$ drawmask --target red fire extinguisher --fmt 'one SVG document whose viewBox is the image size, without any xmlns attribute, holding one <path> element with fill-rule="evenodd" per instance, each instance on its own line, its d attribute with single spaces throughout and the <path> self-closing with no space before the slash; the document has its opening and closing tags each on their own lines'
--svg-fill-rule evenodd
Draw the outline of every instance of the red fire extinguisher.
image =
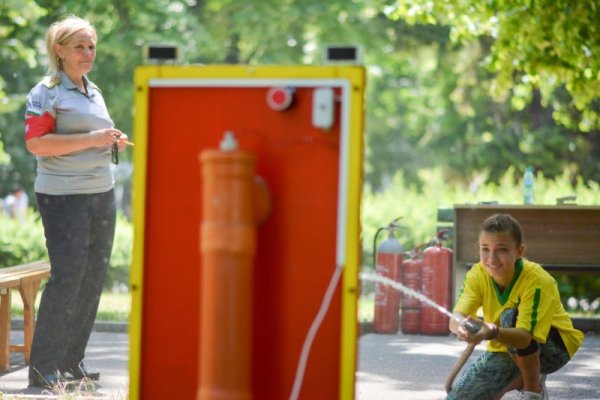
<svg viewBox="0 0 600 400">
<path fill-rule="evenodd" d="M 373 327 L 374 332 L 379 333 L 397 333 L 399 329 L 399 307 L 400 295 L 398 291 L 388 285 L 381 283 L 376 283 L 375 290 L 375 305 Z M 402 266 L 403 250 L 402 246 L 395 237 L 395 230 L 398 226 L 395 219 L 388 227 L 379 229 L 378 234 L 382 229 L 387 229 L 388 233 L 387 239 L 381 243 L 376 252 L 376 271 L 377 275 L 396 281 L 398 281 L 400 276 Z M 376 233 L 375 240 L 378 238 Z"/>
<path fill-rule="evenodd" d="M 422 292 L 422 276 L 423 262 L 421 249 L 425 245 L 421 245 L 410 251 L 410 258 L 404 261 L 402 265 L 401 282 L 406 287 L 420 293 Z M 401 331 L 406 334 L 417 334 L 421 333 L 421 316 L 422 304 L 418 299 L 408 295 L 401 295 Z"/>
<path fill-rule="evenodd" d="M 432 245 L 424 251 L 422 275 L 423 289 L 423 294 L 441 306 L 447 309 L 451 308 L 452 262 L 452 250 L 442 246 L 441 242 L 446 232 L 441 230 L 432 241 Z M 441 313 L 433 307 L 424 306 L 421 313 L 421 325 L 422 333 L 430 335 L 449 335 L 449 317 Z"/>
</svg>

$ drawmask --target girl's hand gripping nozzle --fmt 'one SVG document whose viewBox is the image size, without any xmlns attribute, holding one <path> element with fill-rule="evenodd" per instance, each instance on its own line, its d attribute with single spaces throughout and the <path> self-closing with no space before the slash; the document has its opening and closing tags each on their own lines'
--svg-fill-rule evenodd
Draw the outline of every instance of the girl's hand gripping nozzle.
<svg viewBox="0 0 600 400">
<path fill-rule="evenodd" d="M 481 328 L 482 327 L 478 324 L 470 320 L 466 320 L 462 323 L 463 326 L 468 332 L 473 333 L 477 333 Z"/>
</svg>

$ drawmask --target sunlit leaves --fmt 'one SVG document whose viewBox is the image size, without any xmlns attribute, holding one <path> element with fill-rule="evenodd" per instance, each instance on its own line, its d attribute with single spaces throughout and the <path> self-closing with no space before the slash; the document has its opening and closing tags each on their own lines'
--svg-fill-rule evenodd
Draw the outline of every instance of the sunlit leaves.
<svg viewBox="0 0 600 400">
<path fill-rule="evenodd" d="M 22 146 L 22 97 L 45 72 L 44 32 L 49 24 L 71 13 L 89 18 L 99 31 L 98 56 L 90 78 L 100 86 L 117 127 L 131 135 L 133 112 L 133 76 L 135 67 L 144 63 L 142 48 L 152 43 L 169 43 L 179 46 L 181 64 L 233 63 L 270 65 L 293 64 L 319 64 L 325 44 L 356 44 L 362 48 L 368 76 L 366 91 L 365 179 L 376 188 L 386 184 L 400 170 L 407 182 L 423 182 L 419 170 L 442 165 L 448 182 L 466 182 L 483 173 L 491 180 L 499 179 L 508 164 L 520 170 L 526 161 L 553 173 L 569 166 L 575 175 L 598 176 L 597 144 L 599 73 L 598 63 L 600 26 L 594 1 L 540 0 L 400 0 L 395 3 L 385 0 L 116 0 L 42 0 L 34 1 L 7 0 L 0 3 L 0 109 L 0 128 L 5 150 L 10 152 L 18 170 L 0 170 L 1 179 L 19 171 L 21 177 L 33 175 L 33 162 Z M 568 128 L 555 129 L 553 119 Z M 578 130 L 591 132 L 577 137 Z"/>
<path fill-rule="evenodd" d="M 485 1 L 455 0 L 406 0 L 388 8 L 389 15 L 414 23 L 442 23 L 451 26 L 453 40 L 465 42 L 482 35 L 493 37 L 492 55 L 488 64 L 491 70 L 496 73 L 495 95 L 500 96 L 510 91 L 519 75 L 525 74 L 535 78 L 530 88 L 536 87 L 542 92 L 546 103 L 556 89 L 564 84 L 573 100 L 566 103 L 582 113 L 578 126 L 578 115 L 561 114 L 558 119 L 560 123 L 586 131 L 600 128 L 599 113 L 593 103 L 600 95 L 600 4 L 595 0 L 563 1 L 549 0 L 503 0 Z M 513 103 L 522 109 L 524 96 L 521 92 Z"/>
<path fill-rule="evenodd" d="M 378 227 L 387 225 L 391 219 L 400 216 L 404 217 L 400 222 L 403 227 L 397 236 L 406 250 L 431 239 L 436 234 L 437 208 L 450 208 L 455 204 L 476 204 L 483 201 L 496 201 L 502 204 L 523 204 L 522 176 L 513 166 L 507 166 L 502 170 L 498 179 L 491 180 L 484 170 L 470 181 L 460 184 L 447 185 L 446 173 L 441 168 L 423 169 L 419 176 L 429 184 L 420 188 L 406 180 L 403 173 L 399 172 L 390 178 L 385 190 L 375 191 L 367 187 L 363 195 L 364 207 L 361 218 L 363 230 L 363 260 L 372 260 L 372 240 Z M 550 180 L 541 170 L 536 173 L 535 186 L 536 204 L 547 205 L 554 205 L 559 197 L 573 195 L 577 196 L 577 205 L 600 205 L 600 185 L 596 182 L 590 181 L 586 182 L 579 178 L 573 180 L 571 172 L 568 168 Z"/>
<path fill-rule="evenodd" d="M 45 10 L 32 0 L 5 0 L 0 2 L 0 141 L 0 178 L 3 184 L 9 174 L 14 175 L 14 165 L 8 165 L 12 157 L 8 154 L 10 147 L 5 144 L 11 142 L 15 134 L 13 130 L 7 128 L 8 115 L 22 107 L 24 95 L 12 93 L 12 88 L 22 80 L 22 71 L 28 68 L 35 68 L 37 64 L 35 56 L 35 51 L 27 42 L 32 30 L 32 26 L 36 20 L 45 14 Z"/>
</svg>

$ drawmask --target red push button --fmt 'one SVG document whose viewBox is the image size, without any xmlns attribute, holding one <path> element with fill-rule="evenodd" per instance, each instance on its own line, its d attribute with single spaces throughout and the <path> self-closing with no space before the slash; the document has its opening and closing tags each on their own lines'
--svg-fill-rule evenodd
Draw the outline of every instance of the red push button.
<svg viewBox="0 0 600 400">
<path fill-rule="evenodd" d="M 293 89 L 284 87 L 273 87 L 268 90 L 266 97 L 267 103 L 272 110 L 278 111 L 282 111 L 288 109 L 291 105 L 293 101 Z"/>
</svg>

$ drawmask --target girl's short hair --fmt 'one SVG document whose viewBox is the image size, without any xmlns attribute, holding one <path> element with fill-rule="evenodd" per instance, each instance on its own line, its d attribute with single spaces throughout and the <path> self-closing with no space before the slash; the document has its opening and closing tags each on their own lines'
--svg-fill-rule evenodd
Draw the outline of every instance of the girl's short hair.
<svg viewBox="0 0 600 400">
<path fill-rule="evenodd" d="M 94 40 L 97 40 L 96 30 L 90 22 L 77 16 L 72 15 L 54 23 L 48 28 L 46 35 L 46 45 L 48 56 L 48 75 L 54 75 L 58 71 L 62 69 L 61 63 L 58 58 L 55 48 L 56 44 L 64 45 L 70 38 L 75 33 L 83 29 L 88 29 L 92 34 Z"/>
<path fill-rule="evenodd" d="M 508 214 L 497 213 L 489 217 L 482 223 L 480 232 L 493 233 L 509 233 L 519 247 L 523 242 L 523 236 L 521 227 L 519 223 L 515 218 Z"/>
</svg>

